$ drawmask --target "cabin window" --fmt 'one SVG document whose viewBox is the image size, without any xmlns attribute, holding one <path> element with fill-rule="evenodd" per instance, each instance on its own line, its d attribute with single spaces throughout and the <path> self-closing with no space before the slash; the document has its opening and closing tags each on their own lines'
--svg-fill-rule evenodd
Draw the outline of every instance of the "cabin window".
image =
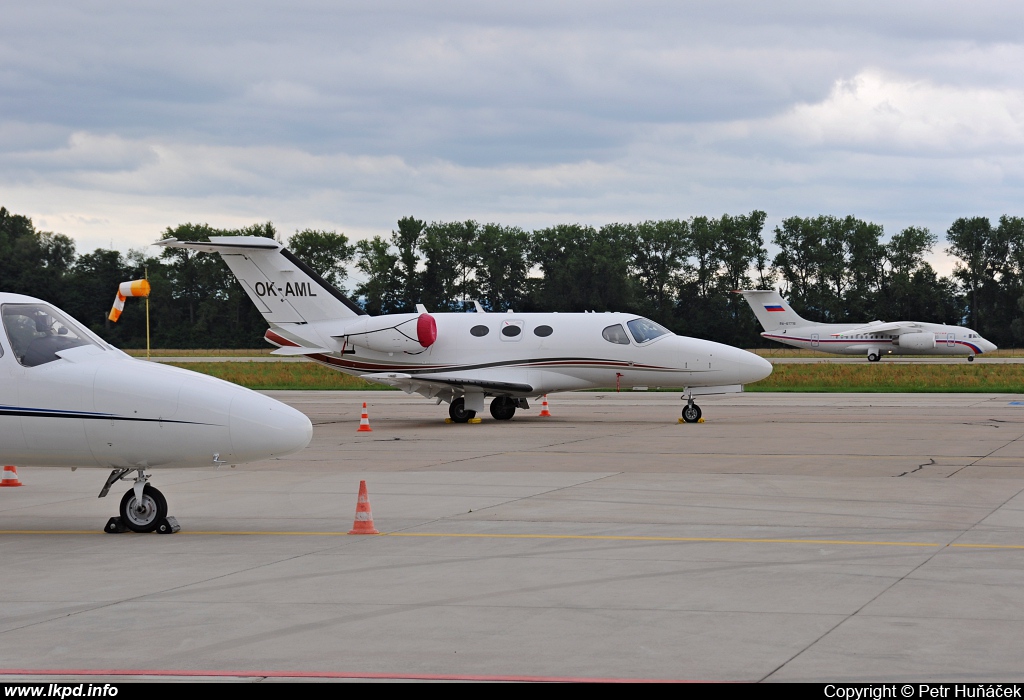
<svg viewBox="0 0 1024 700">
<path fill-rule="evenodd" d="M 664 335 L 671 334 L 669 330 L 650 320 L 645 318 L 637 318 L 626 323 L 630 331 L 638 344 L 644 343 Z"/>
<path fill-rule="evenodd" d="M 50 306 L 43 304 L 5 304 L 2 311 L 3 324 L 13 351 L 19 362 L 24 366 L 32 367 L 44 364 L 60 359 L 57 352 L 84 345 L 99 347 L 85 332 Z"/>
<path fill-rule="evenodd" d="M 603 338 L 609 342 L 617 344 L 629 344 L 629 339 L 621 325 L 617 324 L 606 327 L 602 332 Z"/>
<path fill-rule="evenodd" d="M 523 336 L 523 331 L 525 322 L 521 320 L 502 320 L 500 328 L 500 340 L 506 342 L 515 342 L 520 341 Z"/>
<path fill-rule="evenodd" d="M 470 330 L 471 335 L 478 337 L 482 337 L 486 336 L 489 332 L 489 328 L 485 326 L 481 325 L 475 325 Z"/>
<path fill-rule="evenodd" d="M 550 336 L 553 332 L 552 327 L 546 325 L 542 325 L 535 328 L 534 331 L 535 335 L 539 337 L 546 337 Z"/>
</svg>

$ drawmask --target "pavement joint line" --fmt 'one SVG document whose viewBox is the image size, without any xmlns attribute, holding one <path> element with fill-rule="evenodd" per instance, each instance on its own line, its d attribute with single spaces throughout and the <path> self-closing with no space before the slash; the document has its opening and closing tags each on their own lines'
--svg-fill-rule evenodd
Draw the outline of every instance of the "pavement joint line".
<svg viewBox="0 0 1024 700">
<path fill-rule="evenodd" d="M 829 545 L 842 546 L 878 546 L 897 547 L 1024 550 L 1024 545 L 969 543 L 902 542 L 894 541 L 769 538 L 683 537 L 659 536 L 599 535 L 583 535 L 487 533 L 439 533 L 383 532 L 370 537 L 521 539 L 616 541 L 699 543 L 781 544 Z M 361 537 L 344 531 L 182 531 L 175 534 L 198 536 L 295 536 L 318 537 Z M 109 536 L 109 533 L 86 530 L 0 530 L 0 535 L 98 535 Z"/>
<path fill-rule="evenodd" d="M 555 676 L 498 674 L 420 673 L 413 672 L 403 673 L 308 671 L 238 671 L 234 670 L 140 669 L 0 669 L 0 676 L 118 676 L 141 677 L 248 678 L 351 679 L 382 680 L 438 680 L 496 682 L 551 682 L 576 683 L 695 683 L 703 681 L 654 678 Z"/>
</svg>

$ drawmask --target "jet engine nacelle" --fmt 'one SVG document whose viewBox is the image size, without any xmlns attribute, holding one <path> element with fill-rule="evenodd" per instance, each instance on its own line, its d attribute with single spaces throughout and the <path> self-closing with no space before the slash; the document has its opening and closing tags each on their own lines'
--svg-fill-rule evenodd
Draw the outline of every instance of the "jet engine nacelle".
<svg viewBox="0 0 1024 700">
<path fill-rule="evenodd" d="M 437 329 L 435 319 L 427 313 L 420 314 L 400 314 L 371 317 L 362 317 L 346 325 L 340 333 L 331 334 L 345 343 L 376 351 L 392 352 L 396 351 L 419 352 L 431 346 L 437 340 Z"/>
<path fill-rule="evenodd" d="M 935 334 L 931 332 L 917 332 L 919 333 L 901 334 L 895 339 L 893 344 L 905 349 L 912 350 L 926 350 L 936 348 Z"/>
</svg>

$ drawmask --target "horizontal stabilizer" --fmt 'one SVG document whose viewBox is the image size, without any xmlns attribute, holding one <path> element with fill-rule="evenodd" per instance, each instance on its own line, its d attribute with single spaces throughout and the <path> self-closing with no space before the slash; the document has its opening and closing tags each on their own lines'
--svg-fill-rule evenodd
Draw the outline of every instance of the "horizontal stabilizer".
<svg viewBox="0 0 1024 700">
<path fill-rule="evenodd" d="M 324 354 L 332 352 L 326 348 L 295 346 L 287 346 L 285 347 L 279 347 L 270 353 L 271 355 L 286 356 L 296 356 L 316 354 Z"/>
</svg>

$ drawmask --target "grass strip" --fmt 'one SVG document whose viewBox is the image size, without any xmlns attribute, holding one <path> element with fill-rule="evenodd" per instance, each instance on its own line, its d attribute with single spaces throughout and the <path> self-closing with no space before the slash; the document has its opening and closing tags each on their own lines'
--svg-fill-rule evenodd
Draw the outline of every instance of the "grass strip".
<svg viewBox="0 0 1024 700">
<path fill-rule="evenodd" d="M 849 364 L 823 363 L 795 365 L 777 364 L 768 378 L 746 387 L 746 391 L 765 392 L 787 392 L 926 393 L 1024 393 L 1024 364 L 957 364 L 953 365 L 923 364 L 890 364 L 882 363 Z"/>
</svg>

